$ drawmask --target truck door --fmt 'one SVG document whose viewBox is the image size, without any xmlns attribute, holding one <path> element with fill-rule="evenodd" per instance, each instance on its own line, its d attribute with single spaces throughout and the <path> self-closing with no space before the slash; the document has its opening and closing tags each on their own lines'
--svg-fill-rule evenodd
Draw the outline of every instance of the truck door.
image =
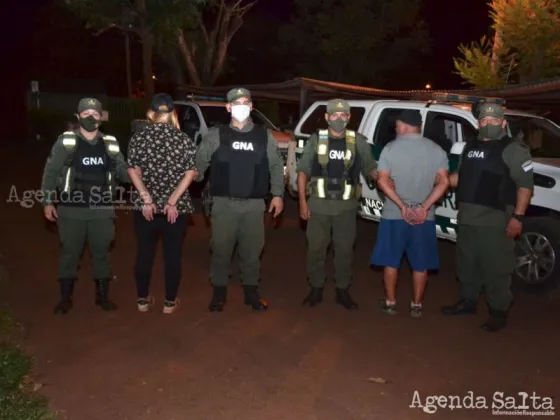
<svg viewBox="0 0 560 420">
<path fill-rule="evenodd" d="M 394 108 L 388 107 L 381 110 L 375 125 L 370 145 L 375 160 L 378 161 L 382 150 L 387 144 L 396 138 L 396 119 L 404 108 Z M 383 205 L 383 198 L 374 183 L 361 176 L 362 188 L 362 197 L 360 209 L 361 216 L 368 219 L 377 220 L 381 217 L 381 212 Z"/>
</svg>

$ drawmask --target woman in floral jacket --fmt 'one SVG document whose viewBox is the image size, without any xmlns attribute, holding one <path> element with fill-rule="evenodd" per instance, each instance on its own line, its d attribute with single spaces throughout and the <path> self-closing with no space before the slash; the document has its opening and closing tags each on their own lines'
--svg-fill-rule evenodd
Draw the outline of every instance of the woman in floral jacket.
<svg viewBox="0 0 560 420">
<path fill-rule="evenodd" d="M 195 163 L 196 146 L 192 140 L 180 130 L 177 116 L 171 96 L 167 94 L 158 94 L 153 97 L 150 109 L 146 112 L 149 123 L 144 129 L 133 136 L 130 142 L 128 154 L 129 175 L 137 191 L 135 198 L 134 224 L 137 236 L 137 252 L 135 268 L 135 278 L 137 286 L 137 304 L 139 312 L 147 312 L 155 301 L 149 293 L 152 268 L 155 256 L 158 237 L 162 236 L 165 270 L 165 285 L 166 293 L 163 312 L 169 314 L 174 313 L 178 303 L 177 296 L 181 278 L 182 247 L 189 216 L 194 210 L 188 189 L 196 174 Z"/>
</svg>

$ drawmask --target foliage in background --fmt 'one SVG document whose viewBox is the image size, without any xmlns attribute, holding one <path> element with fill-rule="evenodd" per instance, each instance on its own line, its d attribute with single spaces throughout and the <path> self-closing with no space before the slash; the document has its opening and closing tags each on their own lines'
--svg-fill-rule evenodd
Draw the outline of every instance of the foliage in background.
<svg viewBox="0 0 560 420">
<path fill-rule="evenodd" d="M 508 83 L 526 83 L 552 77 L 560 76 L 560 0 L 492 0 L 490 15 L 493 21 L 494 36 L 492 41 L 488 40 L 468 46 L 460 45 L 459 50 L 461 57 L 454 60 L 455 71 L 463 78 L 465 83 L 480 89 L 502 87 Z"/>
<path fill-rule="evenodd" d="M 506 84 L 507 77 L 511 70 L 511 66 L 505 66 L 500 63 L 494 63 L 492 43 L 488 38 L 484 37 L 478 42 L 474 42 L 469 45 L 460 45 L 459 50 L 462 57 L 453 59 L 456 73 L 462 77 L 465 84 L 469 84 L 479 89 L 490 89 L 502 87 Z M 496 64 L 499 66 L 494 70 Z"/>
<path fill-rule="evenodd" d="M 154 91 L 154 57 L 161 59 L 167 69 L 164 74 L 178 85 L 185 84 L 188 77 L 189 83 L 199 86 L 206 85 L 213 85 L 224 72 L 231 40 L 243 24 L 243 18 L 257 0 L 64 0 L 64 4 L 84 20 L 87 27 L 96 30 L 98 34 L 110 29 L 115 29 L 135 35 L 140 41 L 142 47 L 143 81 L 145 96 L 150 99 Z"/>
<path fill-rule="evenodd" d="M 560 0 L 495 0 L 491 6 L 491 16 L 494 22 L 494 30 L 499 34 L 498 55 L 502 58 L 512 53 L 516 55 L 517 67 L 517 75 L 520 82 L 529 82 L 549 77 L 560 76 Z"/>
<path fill-rule="evenodd" d="M 197 86 L 210 86 L 214 85 L 224 70 L 231 41 L 243 24 L 245 14 L 256 4 L 256 0 L 209 0 L 205 2 L 206 7 L 197 14 L 195 24 L 186 30 L 178 29 L 176 34 L 178 47 L 191 83 Z"/>
<path fill-rule="evenodd" d="M 49 410 L 47 400 L 36 392 L 41 386 L 31 379 L 32 368 L 32 359 L 16 344 L 18 340 L 17 333 L 21 331 L 21 327 L 13 318 L 2 301 L 0 303 L 0 420 L 55 420 L 56 416 Z M 0 296 L 8 278 L 4 267 L 0 264 Z"/>
<path fill-rule="evenodd" d="M 142 46 L 143 82 L 146 97 L 150 98 L 154 92 L 153 81 L 153 57 L 156 44 L 179 28 L 193 24 L 193 20 L 198 12 L 197 6 L 202 3 L 202 0 L 64 0 L 66 5 L 86 21 L 86 27 L 101 31 L 113 28 L 132 33 L 138 37 Z"/>
<path fill-rule="evenodd" d="M 421 65 L 418 59 L 429 51 L 428 31 L 420 15 L 422 2 L 418 0 L 347 0 L 343 2 L 335 0 L 294 0 L 297 14 L 295 18 L 281 29 L 279 43 L 286 63 L 292 63 L 294 73 L 313 78 L 343 81 L 350 84 L 373 85 L 386 85 L 396 71 L 402 70 L 408 79 L 414 78 Z"/>
</svg>

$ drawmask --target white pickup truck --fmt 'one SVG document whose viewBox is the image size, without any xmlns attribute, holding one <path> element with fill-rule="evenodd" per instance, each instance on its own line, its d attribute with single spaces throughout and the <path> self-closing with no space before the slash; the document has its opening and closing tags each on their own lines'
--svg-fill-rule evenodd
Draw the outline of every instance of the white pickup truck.
<svg viewBox="0 0 560 420">
<path fill-rule="evenodd" d="M 523 233 L 517 242 L 516 251 L 517 259 L 515 278 L 529 291 L 549 291 L 560 283 L 560 127 L 549 120 L 535 115 L 511 110 L 507 110 L 508 129 L 511 135 L 520 137 L 530 146 L 535 176 L 535 193 L 528 211 Z M 418 109 L 423 117 L 422 135 L 436 142 L 449 154 L 450 172 L 456 171 L 458 159 L 466 143 L 476 138 L 478 125 L 471 111 L 471 105 L 455 95 L 447 95 L 433 101 L 381 100 L 350 100 L 351 110 L 351 121 L 348 128 L 357 131 L 368 138 L 374 158 L 378 159 L 383 147 L 395 138 L 395 118 L 404 109 Z M 302 117 L 295 130 L 296 142 L 292 142 L 288 151 L 287 168 L 288 188 L 293 195 L 297 194 L 297 163 L 307 139 L 316 130 L 327 128 L 325 118 L 326 102 L 315 102 Z M 436 210 L 437 233 L 439 238 L 455 242 L 457 233 L 457 210 L 454 191 L 449 191 Z M 364 219 L 379 221 L 384 204 L 374 184 L 362 178 L 363 190 L 359 215 Z"/>
</svg>

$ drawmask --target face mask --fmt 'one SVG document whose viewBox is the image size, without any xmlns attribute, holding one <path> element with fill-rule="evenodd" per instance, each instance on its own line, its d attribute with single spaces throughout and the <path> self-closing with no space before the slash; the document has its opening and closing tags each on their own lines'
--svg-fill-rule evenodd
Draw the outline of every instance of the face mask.
<svg viewBox="0 0 560 420">
<path fill-rule="evenodd" d="M 87 116 L 89 117 L 81 118 L 79 120 L 80 126 L 86 131 L 88 132 L 92 132 L 98 129 L 98 124 L 99 126 L 100 121 L 96 120 L 93 116 Z"/>
<path fill-rule="evenodd" d="M 349 121 L 345 121 L 340 118 L 333 120 L 328 120 L 328 124 L 334 132 L 340 133 L 341 132 L 345 129 Z"/>
<path fill-rule="evenodd" d="M 231 113 L 233 118 L 237 121 L 241 123 L 245 122 L 248 118 L 250 115 L 250 107 L 247 105 L 235 105 L 231 107 Z"/>
<path fill-rule="evenodd" d="M 503 129 L 501 125 L 497 125 L 487 124 L 486 126 L 482 127 L 480 127 L 479 132 L 479 139 L 483 139 L 485 138 L 493 140 L 493 139 L 497 139 L 501 138 L 503 133 Z"/>
</svg>

